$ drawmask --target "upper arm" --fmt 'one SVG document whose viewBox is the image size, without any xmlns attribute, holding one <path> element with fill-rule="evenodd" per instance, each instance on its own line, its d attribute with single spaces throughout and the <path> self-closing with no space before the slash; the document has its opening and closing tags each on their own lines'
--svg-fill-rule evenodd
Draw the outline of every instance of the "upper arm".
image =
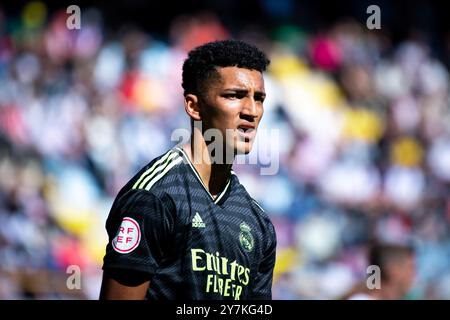
<svg viewBox="0 0 450 320">
<path fill-rule="evenodd" d="M 102 284 L 100 294 L 100 300 L 144 300 L 149 286 L 150 282 L 146 274 L 138 272 L 125 272 L 121 270 L 106 270 L 103 274 Z"/>
<path fill-rule="evenodd" d="M 149 285 L 149 281 L 159 267 L 170 241 L 173 228 L 173 218 L 171 213 L 158 197 L 146 191 L 132 190 L 127 193 L 113 205 L 106 226 L 108 232 L 109 240 L 106 250 L 103 267 L 104 272 L 100 298 L 119 299 L 123 298 L 140 299 L 144 298 Z"/>
<path fill-rule="evenodd" d="M 262 260 L 260 261 L 255 279 L 253 286 L 252 295 L 252 299 L 272 299 L 272 288 L 273 272 L 275 264 L 276 256 L 276 237 L 275 230 L 272 224 L 270 223 L 268 232 L 269 234 L 267 243 Z"/>
</svg>

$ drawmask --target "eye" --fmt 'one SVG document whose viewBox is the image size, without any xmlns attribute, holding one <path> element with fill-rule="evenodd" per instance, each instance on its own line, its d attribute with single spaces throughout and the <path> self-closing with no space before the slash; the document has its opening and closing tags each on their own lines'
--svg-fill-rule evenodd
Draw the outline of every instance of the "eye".
<svg viewBox="0 0 450 320">
<path fill-rule="evenodd" d="M 241 99 L 245 97 L 246 95 L 245 93 L 235 92 L 233 93 L 227 93 L 222 96 L 226 98 L 226 99 L 230 99 L 232 100 L 237 99 Z"/>
<path fill-rule="evenodd" d="M 257 101 L 263 103 L 265 99 L 265 96 L 263 95 L 255 95 L 255 101 Z"/>
</svg>

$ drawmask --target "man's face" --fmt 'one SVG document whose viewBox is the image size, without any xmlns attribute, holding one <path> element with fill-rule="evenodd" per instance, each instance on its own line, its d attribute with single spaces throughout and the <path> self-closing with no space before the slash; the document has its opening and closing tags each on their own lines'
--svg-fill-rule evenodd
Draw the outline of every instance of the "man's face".
<svg viewBox="0 0 450 320">
<path fill-rule="evenodd" d="M 218 130 L 222 135 L 225 147 L 236 154 L 246 154 L 250 152 L 256 135 L 256 131 L 263 114 L 263 102 L 265 98 L 265 92 L 263 76 L 259 71 L 235 67 L 218 68 L 219 78 L 206 85 L 208 89 L 203 95 L 203 100 L 200 104 L 200 111 L 204 130 L 214 128 Z"/>
</svg>

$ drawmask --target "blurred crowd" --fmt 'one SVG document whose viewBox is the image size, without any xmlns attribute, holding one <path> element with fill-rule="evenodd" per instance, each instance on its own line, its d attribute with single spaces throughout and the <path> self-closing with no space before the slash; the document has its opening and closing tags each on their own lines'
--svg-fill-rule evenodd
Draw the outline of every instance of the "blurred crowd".
<svg viewBox="0 0 450 320">
<path fill-rule="evenodd" d="M 308 31 L 295 24 L 280 25 L 268 32 L 254 26 L 233 32 L 212 12 L 178 16 L 169 24 L 166 37 L 161 38 L 132 25 L 124 25 L 116 30 L 109 30 L 101 12 L 95 9 L 83 10 L 81 29 L 69 30 L 66 25 L 67 15 L 64 9 L 52 12 L 41 2 L 29 2 L 17 17 L 0 10 L 0 299 L 96 299 L 99 293 L 102 260 L 107 240 L 105 222 L 116 193 L 142 166 L 174 145 L 170 135 L 176 128 L 190 128 L 184 111 L 181 83 L 181 67 L 188 50 L 207 41 L 234 37 L 257 44 L 270 56 L 271 64 L 265 76 L 267 96 L 261 129 L 278 130 L 279 135 L 259 136 L 258 143 L 272 146 L 279 157 L 279 169 L 276 175 L 261 175 L 260 170 L 265 164 L 234 166 L 242 183 L 269 214 L 276 228 L 278 241 L 277 260 L 274 277 L 274 299 L 339 299 L 367 277 L 368 249 L 374 241 L 412 246 L 415 254 L 414 274 L 404 299 L 450 299 L 450 118 L 449 73 L 447 62 L 438 58 L 426 38 L 419 33 L 395 44 L 385 30 L 368 30 L 364 24 L 350 18 L 341 20 L 318 32 Z M 81 268 L 81 290 L 69 290 L 66 281 L 71 274 L 66 270 L 72 264 Z"/>
</svg>

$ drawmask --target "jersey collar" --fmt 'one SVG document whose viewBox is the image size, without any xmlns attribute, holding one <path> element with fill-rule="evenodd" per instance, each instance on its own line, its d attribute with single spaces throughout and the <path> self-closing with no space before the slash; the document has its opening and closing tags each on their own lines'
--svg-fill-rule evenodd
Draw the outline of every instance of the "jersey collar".
<svg viewBox="0 0 450 320">
<path fill-rule="evenodd" d="M 222 191 L 214 198 L 207 188 L 206 187 L 201 178 L 198 172 L 192 163 L 188 156 L 183 149 L 179 147 L 175 147 L 175 149 L 179 151 L 182 155 L 185 158 L 186 162 L 191 169 L 191 170 L 203 188 L 215 204 L 219 204 L 220 201 L 224 196 L 229 188 L 229 187 L 231 183 L 231 175 L 228 180 L 226 185 Z M 231 174 L 235 174 L 233 170 L 231 170 Z"/>
</svg>

